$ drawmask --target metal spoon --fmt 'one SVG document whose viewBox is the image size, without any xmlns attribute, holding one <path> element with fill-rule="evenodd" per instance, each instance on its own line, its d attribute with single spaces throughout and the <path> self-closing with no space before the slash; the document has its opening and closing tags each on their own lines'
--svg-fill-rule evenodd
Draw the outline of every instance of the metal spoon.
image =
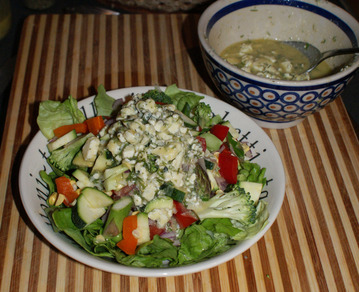
<svg viewBox="0 0 359 292">
<path fill-rule="evenodd" d="M 316 66 L 327 58 L 339 55 L 359 53 L 359 48 L 353 48 L 339 49 L 331 50 L 321 53 L 317 48 L 310 44 L 305 42 L 297 41 L 285 41 L 284 43 L 289 45 L 295 48 L 305 55 L 309 60 L 310 64 L 309 69 L 306 70 L 302 73 L 308 73 L 312 71 Z"/>
</svg>

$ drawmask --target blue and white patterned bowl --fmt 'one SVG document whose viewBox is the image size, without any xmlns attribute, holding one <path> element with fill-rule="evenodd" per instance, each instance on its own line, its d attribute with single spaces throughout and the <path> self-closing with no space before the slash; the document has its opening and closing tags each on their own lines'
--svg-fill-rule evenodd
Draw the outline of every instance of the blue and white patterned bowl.
<svg viewBox="0 0 359 292">
<path fill-rule="evenodd" d="M 279 40 L 298 40 L 307 42 L 315 46 L 322 51 L 350 47 L 358 47 L 359 37 L 359 24 L 352 16 L 342 9 L 324 0 L 246 0 L 238 1 L 220 0 L 211 5 L 202 13 L 198 26 L 198 32 L 203 59 L 212 80 L 225 99 L 253 118 L 260 126 L 268 128 L 286 128 L 296 125 L 308 116 L 318 111 L 331 102 L 343 91 L 359 68 L 359 56 L 348 55 L 327 59 L 327 63 L 333 68 L 341 67 L 345 63 L 350 62 L 346 69 L 326 77 L 307 81 L 295 81 L 273 80 L 248 73 L 228 63 L 218 55 L 223 49 L 236 42 L 251 39 L 260 39 L 267 38 Z"/>
</svg>

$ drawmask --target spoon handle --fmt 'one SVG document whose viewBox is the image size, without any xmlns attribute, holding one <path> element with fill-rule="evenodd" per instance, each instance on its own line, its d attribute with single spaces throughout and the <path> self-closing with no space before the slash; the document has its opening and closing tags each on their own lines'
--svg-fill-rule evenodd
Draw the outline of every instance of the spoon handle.
<svg viewBox="0 0 359 292">
<path fill-rule="evenodd" d="M 322 56 L 321 60 L 327 59 L 327 58 L 339 55 L 350 54 L 359 53 L 359 48 L 349 48 L 345 49 L 339 49 L 327 51 L 322 54 Z"/>
</svg>

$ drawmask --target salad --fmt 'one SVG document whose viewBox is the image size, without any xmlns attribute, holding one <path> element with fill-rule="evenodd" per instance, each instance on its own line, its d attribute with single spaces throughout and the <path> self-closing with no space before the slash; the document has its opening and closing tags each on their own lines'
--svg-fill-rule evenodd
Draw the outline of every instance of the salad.
<svg viewBox="0 0 359 292">
<path fill-rule="evenodd" d="M 96 116 L 88 119 L 78 107 L 76 99 L 70 97 L 63 102 L 55 101 L 41 101 L 37 122 L 42 133 L 48 140 L 47 146 L 49 153 L 47 161 L 53 171 L 49 173 L 40 170 L 41 179 L 47 184 L 49 192 L 46 211 L 55 232 L 64 233 L 90 254 L 130 266 L 154 268 L 180 266 L 199 262 L 224 252 L 239 242 L 256 234 L 267 224 L 269 215 L 266 202 L 261 198 L 262 189 L 266 185 L 265 168 L 250 161 L 252 154 L 247 144 L 239 141 L 239 134 L 233 126 L 218 115 L 214 115 L 210 106 L 202 101 L 203 97 L 192 92 L 182 91 L 174 84 L 163 90 L 156 88 L 140 94 L 134 94 L 125 100 L 116 100 L 108 95 L 101 84 L 93 102 Z"/>
</svg>

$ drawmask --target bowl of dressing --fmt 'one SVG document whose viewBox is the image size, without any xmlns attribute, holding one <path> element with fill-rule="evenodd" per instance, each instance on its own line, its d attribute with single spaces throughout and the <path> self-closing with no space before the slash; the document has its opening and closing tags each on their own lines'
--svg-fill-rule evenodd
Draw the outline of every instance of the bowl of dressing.
<svg viewBox="0 0 359 292">
<path fill-rule="evenodd" d="M 335 49 L 358 47 L 359 39 L 359 23 L 349 13 L 328 1 L 320 0 L 245 0 L 237 1 L 221 0 L 213 3 L 202 13 L 198 25 L 198 33 L 201 51 L 206 68 L 212 80 L 224 99 L 254 119 L 257 124 L 265 128 L 288 128 L 296 125 L 334 100 L 342 92 L 358 70 L 359 64 L 359 55 L 352 54 L 333 57 L 326 60 L 310 73 L 303 73 L 310 62 L 303 52 L 287 44 L 290 41 L 301 41 L 314 46 L 322 52 Z"/>
</svg>

